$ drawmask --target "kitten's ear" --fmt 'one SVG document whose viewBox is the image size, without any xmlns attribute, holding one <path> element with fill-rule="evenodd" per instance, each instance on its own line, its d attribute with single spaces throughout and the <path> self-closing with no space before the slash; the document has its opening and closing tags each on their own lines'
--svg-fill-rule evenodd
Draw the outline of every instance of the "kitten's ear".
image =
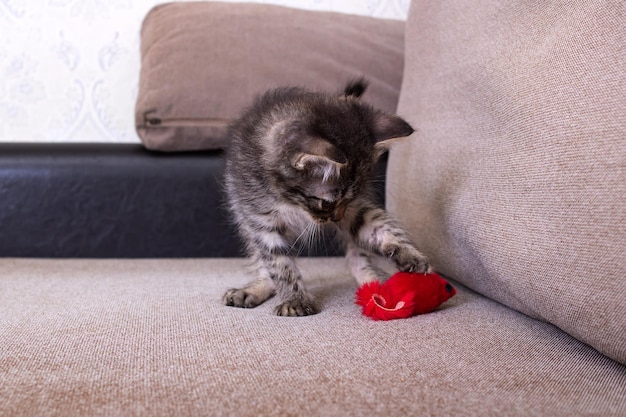
<svg viewBox="0 0 626 417">
<path fill-rule="evenodd" d="M 356 99 L 360 98 L 368 87 L 368 82 L 362 77 L 357 79 L 350 81 L 346 86 L 343 91 L 342 96 L 346 98 L 352 98 Z"/>
<path fill-rule="evenodd" d="M 414 130 L 405 120 L 397 116 L 379 111 L 375 111 L 374 115 L 373 130 L 376 141 L 375 148 L 380 151 L 381 154 L 390 148 L 391 144 L 412 134 Z"/>
<path fill-rule="evenodd" d="M 307 138 L 299 144 L 298 151 L 293 154 L 292 161 L 292 166 L 300 171 L 307 171 L 314 175 L 321 176 L 325 182 L 330 177 L 339 175 L 341 170 L 347 163 L 347 159 L 344 154 L 340 150 L 330 143 L 322 139 L 316 138 Z"/>
</svg>

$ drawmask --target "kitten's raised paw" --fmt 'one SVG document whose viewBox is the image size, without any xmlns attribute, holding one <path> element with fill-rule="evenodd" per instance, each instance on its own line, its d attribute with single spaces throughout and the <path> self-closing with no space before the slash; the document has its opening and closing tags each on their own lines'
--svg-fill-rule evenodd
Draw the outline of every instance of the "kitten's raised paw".
<svg viewBox="0 0 626 417">
<path fill-rule="evenodd" d="M 401 272 L 406 272 L 424 273 L 426 274 L 432 272 L 432 268 L 426 256 L 416 250 L 412 251 L 399 249 L 393 250 L 392 257 Z"/>
<path fill-rule="evenodd" d="M 222 298 L 223 303 L 227 306 L 230 306 L 242 308 L 253 308 L 263 303 L 266 299 L 262 299 L 256 295 L 245 289 L 233 289 L 226 291 Z"/>
<path fill-rule="evenodd" d="M 427 259 L 414 258 L 414 259 L 399 266 L 401 271 L 405 272 L 409 272 L 429 274 L 433 271 L 432 268 Z"/>
<path fill-rule="evenodd" d="M 276 307 L 274 311 L 276 315 L 286 317 L 296 317 L 312 315 L 319 313 L 319 309 L 315 303 L 309 300 L 297 299 L 292 299 L 284 302 L 280 304 Z"/>
</svg>

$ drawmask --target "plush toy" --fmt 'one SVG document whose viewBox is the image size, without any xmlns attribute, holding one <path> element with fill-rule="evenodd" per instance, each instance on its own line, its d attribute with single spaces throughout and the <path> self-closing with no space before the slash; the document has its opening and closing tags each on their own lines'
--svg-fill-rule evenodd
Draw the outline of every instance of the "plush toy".
<svg viewBox="0 0 626 417">
<path fill-rule="evenodd" d="M 456 294 L 456 289 L 436 273 L 425 274 L 402 272 L 397 272 L 382 284 L 377 281 L 366 283 L 359 287 L 356 293 L 356 304 L 362 306 L 362 313 L 376 320 L 387 320 L 410 317 L 414 315 L 432 312 L 440 305 Z"/>
</svg>

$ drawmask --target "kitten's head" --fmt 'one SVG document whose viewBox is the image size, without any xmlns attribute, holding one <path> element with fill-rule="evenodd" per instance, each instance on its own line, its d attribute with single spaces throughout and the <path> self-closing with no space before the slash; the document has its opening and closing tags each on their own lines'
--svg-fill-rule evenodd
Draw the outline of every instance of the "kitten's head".
<svg viewBox="0 0 626 417">
<path fill-rule="evenodd" d="M 275 125 L 271 134 L 273 146 L 280 151 L 273 162 L 275 176 L 284 199 L 302 208 L 318 223 L 337 222 L 341 220 L 349 203 L 363 193 L 369 193 L 376 162 L 394 140 L 410 135 L 414 130 L 407 122 L 398 117 L 373 108 L 359 100 L 367 85 L 363 79 L 347 84 L 340 96 L 308 92 L 301 89 L 285 89 L 274 91 L 274 98 L 280 102 L 281 122 Z"/>
</svg>

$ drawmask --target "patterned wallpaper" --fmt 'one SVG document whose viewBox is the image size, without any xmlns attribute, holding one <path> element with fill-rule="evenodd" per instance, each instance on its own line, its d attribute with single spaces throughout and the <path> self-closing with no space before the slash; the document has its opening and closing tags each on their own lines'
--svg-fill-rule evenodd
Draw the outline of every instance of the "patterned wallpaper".
<svg viewBox="0 0 626 417">
<path fill-rule="evenodd" d="M 134 127 L 133 111 L 137 92 L 139 65 L 139 31 L 142 19 L 150 8 L 161 1 L 148 0 L 0 0 L 0 142 L 138 142 Z M 327 10 L 405 20 L 410 0 L 255 0 L 262 3 L 271 3 L 307 9 Z"/>
</svg>

